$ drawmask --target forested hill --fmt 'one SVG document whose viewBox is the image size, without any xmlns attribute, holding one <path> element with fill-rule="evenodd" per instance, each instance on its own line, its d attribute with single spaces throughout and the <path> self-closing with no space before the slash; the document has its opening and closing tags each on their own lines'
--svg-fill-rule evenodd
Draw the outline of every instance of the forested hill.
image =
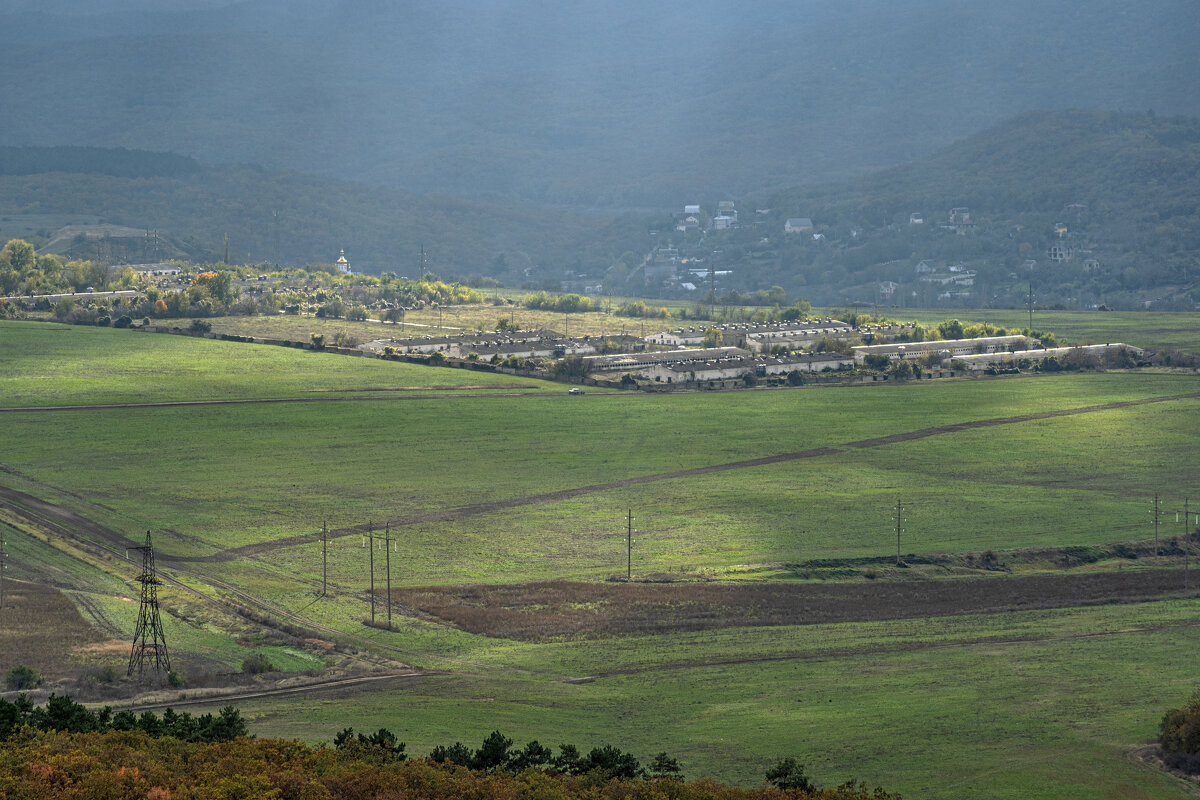
<svg viewBox="0 0 1200 800">
<path fill-rule="evenodd" d="M 1024 114 L 956 143 L 927 158 L 845 182 L 796 188 L 760 196 L 743 207 L 771 208 L 770 217 L 753 229 L 708 236 L 705 247 L 723 249 L 719 267 L 729 269 L 743 287 L 778 285 L 820 303 L 872 302 L 959 307 L 1022 305 L 1032 284 L 1038 303 L 1073 308 L 1094 307 L 1192 309 L 1200 298 L 1200 119 L 1150 114 L 1091 111 L 1043 111 Z M 811 218 L 814 235 L 783 234 L 785 218 Z M 965 209 L 953 223 L 951 210 Z"/>
<path fill-rule="evenodd" d="M 86 150 L 77 152 L 57 151 L 56 167 L 67 170 L 79 152 L 100 156 L 86 171 L 62 171 L 0 175 L 0 229 L 21 221 L 23 215 L 38 219 L 47 240 L 57 225 L 39 221 L 65 215 L 100 217 L 105 223 L 139 229 L 154 229 L 176 241 L 197 260 L 219 260 L 228 234 L 231 259 L 298 265 L 333 262 L 343 247 L 355 270 L 420 275 L 420 251 L 424 247 L 427 268 L 447 277 L 501 272 L 507 280 L 521 280 L 524 267 L 553 265 L 556 269 L 579 262 L 610 263 L 606 247 L 622 247 L 623 236 L 607 216 L 525 206 L 508 201 L 423 196 L 295 172 L 276 173 L 250 167 L 213 167 L 185 160 L 147 153 L 142 163 L 132 151 Z M 183 165 L 182 174 L 174 174 L 174 165 Z"/>
<path fill-rule="evenodd" d="M 537 202 L 608 208 L 674 207 L 798 184 L 839 179 L 912 160 L 1015 114 L 1033 109 L 1100 108 L 1200 115 L 1200 17 L 1192 0 L 1020 0 L 965 4 L 957 0 L 770 0 L 733 4 L 717 0 L 611 0 L 596 4 L 519 0 L 360 2 L 345 0 L 172 0 L 102 0 L 41 3 L 20 0 L 0 11 L 7 46 L 0 50 L 1 145 L 67 144 L 135 147 L 189 154 L 204 162 L 256 163 L 272 170 L 295 169 L 406 189 L 469 196 L 491 193 Z"/>
<path fill-rule="evenodd" d="M 1087 204 L 1092 220 L 1120 228 L 1131 222 L 1170 226 L 1176 244 L 1192 251 L 1200 249 L 1200 216 L 1200 118 L 1158 116 L 1151 113 L 1119 113 L 1073 110 L 1062 112 L 1041 111 L 1024 114 L 944 148 L 932 156 L 848 182 L 796 188 L 776 193 L 769 202 L 774 206 L 811 210 L 825 222 L 868 223 L 907 222 L 911 212 L 922 212 L 937 222 L 951 207 L 966 206 L 977 216 L 1014 218 L 1027 214 L 1058 213 L 1069 204 Z"/>
<path fill-rule="evenodd" d="M 41 173 L 58 172 L 111 175 L 117 177 L 136 178 L 185 175 L 199 171 L 200 165 L 193 159 L 175 154 L 113 148 L 61 146 L 57 147 L 0 147 L 0 175 L 29 175 Z"/>
</svg>

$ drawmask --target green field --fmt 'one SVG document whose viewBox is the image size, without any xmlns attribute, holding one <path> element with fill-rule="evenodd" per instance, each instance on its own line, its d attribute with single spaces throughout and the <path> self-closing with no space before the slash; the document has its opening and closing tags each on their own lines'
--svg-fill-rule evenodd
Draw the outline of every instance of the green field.
<svg viewBox="0 0 1200 800">
<path fill-rule="evenodd" d="M 167 335 L 140 334 L 129 330 L 24 322 L 0 321 L 0 406 L 75 405 L 102 403 L 132 403 L 291 397 L 309 398 L 338 394 L 362 394 L 374 389 L 481 386 L 512 392 L 512 387 L 543 388 L 544 383 L 502 375 L 447 368 L 433 372 L 404 363 L 349 358 L 332 354 Z"/>
<path fill-rule="evenodd" d="M 301 718 L 287 702 L 253 702 L 242 707 L 256 730 L 311 740 L 330 737 L 347 724 L 369 731 L 383 725 L 398 733 L 416 755 L 459 739 L 474 746 L 496 728 L 522 743 L 534 738 L 546 744 L 620 741 L 647 755 L 666 749 L 681 760 L 689 778 L 707 774 L 743 784 L 757 784 L 766 766 L 789 754 L 797 754 L 824 786 L 856 777 L 900 791 L 905 797 L 1070 798 L 1114 797 L 1175 798 L 1190 796 L 1178 783 L 1127 761 L 1126 750 L 1153 739 L 1161 709 L 1190 693 L 1196 684 L 1189 655 L 1200 642 L 1195 620 L 1200 604 L 1194 601 L 871 624 L 764 629 L 539 646 L 499 645 L 471 656 L 479 665 L 470 676 L 451 676 L 315 702 Z M 546 669 L 582 676 L 609 669 L 627 672 L 582 684 L 564 684 Z M 692 666 L 709 657 L 716 665 Z"/>
<path fill-rule="evenodd" d="M 4 412 L 0 484 L 59 503 L 136 541 L 151 528 L 161 557 L 190 586 L 218 579 L 318 623 L 404 651 L 405 661 L 452 674 L 311 701 L 256 701 L 246 706 L 256 733 L 326 740 L 343 727 L 391 727 L 417 752 L 459 738 L 473 745 L 496 726 L 520 741 L 618 743 L 645 757 L 664 749 L 680 757 L 689 773 L 755 784 L 767 764 L 793 753 L 826 785 L 855 775 L 914 797 L 1182 797 L 1178 785 L 1125 758 L 1126 751 L 1151 739 L 1164 709 L 1191 694 L 1197 600 L 869 623 L 742 629 L 527 644 L 467 633 L 425 617 L 397 615 L 395 632 L 365 628 L 368 552 L 357 532 L 329 543 L 330 597 L 317 602 L 322 553 L 317 541 L 272 548 L 274 540 L 370 523 L 393 525 L 392 582 L 401 586 L 605 578 L 625 571 L 625 512 L 635 514 L 633 573 L 746 580 L 803 580 L 793 565 L 816 559 L 866 559 L 896 552 L 891 506 L 905 504 L 904 553 L 952 554 L 1147 541 L 1154 492 L 1173 511 L 1198 484 L 1200 382 L 1192 375 L 1150 371 L 917 382 L 869 386 L 686 394 L 596 393 L 570 398 L 561 387 L 499 376 L 211 340 L 31 323 L 0 323 L 0 407 L 328 396 L 332 401 Z M 263 642 L 213 629 L 178 591 L 166 595 L 180 663 L 235 664 Z M 93 565 L 77 567 L 101 612 L 121 629 L 135 610 Z M 19 557 L 72 575 L 72 560 L 25 542 Z M 270 656 L 289 670 L 312 669 L 320 657 L 278 646 Z M 266 547 L 230 560 L 206 560 L 245 545 Z M 750 466 L 738 462 L 788 454 L 798 457 Z M 1163 538 L 1182 531 L 1165 516 Z M 598 675 L 590 684 L 560 681 Z"/>
<path fill-rule="evenodd" d="M 1175 350 L 1195 354 L 1200 352 L 1200 314 L 1187 312 L 1120 312 L 1041 310 L 1035 309 L 1032 326 L 1036 330 L 1053 332 L 1060 341 L 1077 344 L 1121 342 L 1143 348 Z M 917 309 L 885 309 L 885 315 L 904 321 L 916 321 L 923 325 L 934 325 L 949 318 L 957 318 L 965 322 L 985 322 L 1000 327 L 1022 329 L 1029 326 L 1028 311 L 1009 309 L 973 309 L 951 310 Z"/>
</svg>

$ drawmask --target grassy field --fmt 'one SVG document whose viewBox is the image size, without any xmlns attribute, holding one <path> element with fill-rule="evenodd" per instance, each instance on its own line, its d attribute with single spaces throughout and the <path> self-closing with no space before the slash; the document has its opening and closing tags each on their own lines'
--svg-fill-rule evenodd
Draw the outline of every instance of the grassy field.
<svg viewBox="0 0 1200 800">
<path fill-rule="evenodd" d="M 1177 350 L 1189 353 L 1200 353 L 1200 314 L 1188 312 L 1116 312 L 1039 310 L 1035 309 L 1033 325 L 1036 330 L 1054 332 L 1059 340 L 1074 344 L 1121 342 L 1144 348 Z M 956 317 L 965 322 L 985 322 L 1002 327 L 1022 329 L 1029 325 L 1028 311 L 1008 309 L 957 310 L 886 309 L 885 315 L 904 321 L 916 321 L 924 325 L 934 325 L 947 319 Z"/>
<path fill-rule="evenodd" d="M 0 320 L 0 406 L 189 401 L 277 397 L 317 397 L 332 394 L 358 394 L 381 388 L 418 388 L 493 387 L 496 392 L 545 387 L 544 383 L 508 376 L 454 369 L 430 371 L 410 364 L 295 350 L 281 347 L 139 333 L 127 330 Z"/>
<path fill-rule="evenodd" d="M 432 678 L 363 696 L 350 694 L 315 702 L 301 720 L 285 702 L 255 702 L 243 706 L 257 732 L 324 741 L 347 724 L 366 730 L 389 726 L 417 754 L 460 739 L 473 747 L 495 728 L 522 743 L 534 738 L 546 744 L 620 742 L 644 758 L 665 749 L 680 759 L 690 777 L 706 774 L 744 784 L 755 784 L 770 763 L 795 754 L 825 786 L 854 776 L 921 798 L 1081 798 L 1104 797 L 1176 798 L 1188 795 L 1177 783 L 1128 761 L 1125 751 L 1152 739 L 1161 709 L 1186 697 L 1196 684 L 1188 654 L 1200 643 L 1195 600 L 1138 605 L 878 623 L 727 631 L 551 645 L 498 644 L 473 653 L 474 675 Z M 545 669 L 578 676 L 610 673 L 589 683 L 564 684 Z"/>
<path fill-rule="evenodd" d="M 1159 374 L 1107 374 L 836 389 L 677 395 L 628 394 L 568 396 L 403 398 L 332 402 L 11 413 L 6 467 L 49 486 L 66 487 L 105 508 L 87 510 L 117 528 L 170 531 L 160 545 L 165 554 L 193 556 L 330 528 L 395 521 L 415 555 L 405 566 L 407 582 L 522 579 L 607 575 L 620 558 L 625 510 L 638 516 L 638 569 L 729 569 L 740 565 L 888 553 L 889 508 L 899 496 L 910 509 L 910 546 L 914 552 L 1041 546 L 1144 538 L 1145 505 L 1155 490 L 1178 500 L 1196 478 L 1186 459 L 1197 445 L 1196 398 L 935 435 L 863 448 L 852 443 L 976 420 L 1187 393 L 1198 389 L 1193 378 Z M 652 476 L 826 447 L 837 451 L 783 463 L 620 485 Z M 581 497 L 537 499 L 548 493 L 600 485 Z M 183 339 L 197 347 L 259 347 Z M 257 391 L 286 394 L 287 388 L 263 381 Z M 451 518 L 422 521 L 420 515 L 453 511 Z M 471 508 L 481 503 L 518 504 L 512 508 Z M 649 446 L 668 430 L 670 446 Z M 301 363 L 311 354 L 289 353 Z"/>
<path fill-rule="evenodd" d="M 243 706 L 256 733 L 326 741 L 344 726 L 392 728 L 418 753 L 460 738 L 473 746 L 495 727 L 521 741 L 615 743 L 646 758 L 664 749 L 681 758 L 689 774 L 757 784 L 767 764 L 796 754 L 825 785 L 856 775 L 914 797 L 1183 797 L 1180 786 L 1126 758 L 1126 751 L 1151 739 L 1161 712 L 1193 691 L 1198 599 L 910 620 L 623 636 L 532 645 L 468 633 L 397 607 L 394 632 L 366 627 L 368 550 L 358 533 L 329 544 L 331 597 L 317 601 L 322 551 L 317 541 L 270 547 L 279 538 L 392 521 L 395 586 L 602 578 L 624 572 L 626 510 L 634 512 L 634 572 L 748 580 L 804 578 L 791 566 L 807 560 L 887 556 L 896 548 L 890 507 L 900 498 L 906 507 L 905 553 L 958 553 L 1145 540 L 1151 536 L 1150 497 L 1158 491 L 1171 511 L 1198 485 L 1200 387 L 1194 376 L 1148 371 L 695 394 L 591 393 L 580 399 L 532 382 L 271 347 L 101 329 L 0 323 L 0 406 L 246 398 L 305 398 L 324 388 L 333 402 L 5 412 L 0 484 L 63 504 L 135 541 L 152 528 L 163 564 L 175 559 L 184 583 L 222 580 L 308 619 L 401 651 L 390 656 L 451 674 L 316 700 L 256 701 Z M 163 590 L 169 637 L 183 672 L 231 670 L 259 648 L 288 671 L 320 668 L 321 653 L 271 639 L 250 622 L 228 620 L 179 588 Z M 19 576 L 60 584 L 117 630 L 131 630 L 136 607 L 120 570 L 9 532 Z M 516 397 L 510 389 L 368 393 L 371 387 L 450 387 L 456 380 L 532 387 Z M 979 421 L 1161 398 L 1160 402 L 976 427 Z M 788 454 L 804 456 L 713 471 L 706 468 Z M 227 561 L 202 560 L 245 545 L 262 548 Z"/>
</svg>

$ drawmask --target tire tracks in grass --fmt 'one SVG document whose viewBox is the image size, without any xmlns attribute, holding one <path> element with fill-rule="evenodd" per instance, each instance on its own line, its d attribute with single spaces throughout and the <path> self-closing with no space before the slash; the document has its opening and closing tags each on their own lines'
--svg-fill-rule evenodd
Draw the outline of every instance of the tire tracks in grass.
<svg viewBox="0 0 1200 800">
<path fill-rule="evenodd" d="M 569 682 L 586 682 L 608 678 L 674 671 L 795 661 L 817 661 L 860 656 L 887 655 L 929 650 L 946 650 L 993 646 L 997 647 L 1100 639 L 1116 636 L 1200 628 L 1200 622 L 1155 625 L 1107 631 L 1049 636 L 1032 635 L 993 639 L 984 638 L 953 642 L 931 642 L 913 641 L 892 646 L 835 648 L 818 652 L 755 656 L 737 658 L 692 660 L 600 672 Z"/>
<path fill-rule="evenodd" d="M 220 704 L 227 705 L 234 701 L 242 701 L 300 694 L 318 694 L 350 688 L 366 684 L 377 684 L 390 681 L 407 681 L 444 673 L 414 670 L 387 674 L 328 679 L 285 687 L 266 689 L 251 689 L 211 694 L 207 696 L 115 706 L 115 710 L 138 713 L 161 709 Z"/>
<path fill-rule="evenodd" d="M 1165 402 L 1200 398 L 1200 392 L 1113 402 L 1104 404 L 969 421 L 808 449 L 725 463 L 652 474 L 550 492 L 467 505 L 455 508 L 404 516 L 381 522 L 349 526 L 328 531 L 329 536 L 336 538 L 367 533 L 370 528 L 386 524 L 393 528 L 423 524 L 453 521 L 509 509 L 555 502 L 607 491 L 658 482 L 810 459 L 856 450 L 863 450 L 936 436 L 1047 419 L 1087 414 Z M 203 556 L 159 556 L 177 562 L 223 562 L 283 548 L 320 542 L 321 533 L 310 533 L 232 548 Z"/>
<path fill-rule="evenodd" d="M 235 598 L 247 608 L 297 626 L 309 632 L 330 636 L 337 641 L 351 641 L 394 656 L 432 661 L 477 670 L 509 672 L 559 679 L 567 677 L 557 673 L 514 667 L 495 666 L 439 654 L 403 648 L 372 637 L 322 624 L 241 589 L 231 583 L 177 566 L 169 566 L 173 585 L 197 599 L 232 615 L 245 618 L 244 611 L 231 601 L 211 596 L 187 584 L 182 578 L 199 581 L 230 597 Z M 97 522 L 81 516 L 70 510 L 8 487 L 0 486 L 0 506 L 94 554 L 106 556 L 135 568 L 140 564 L 120 551 L 139 544 Z M 435 675 L 445 672 L 411 665 L 422 674 Z M 168 559 L 156 554 L 156 559 L 163 567 Z M 88 605 L 89 611 L 100 611 L 94 605 Z"/>
</svg>

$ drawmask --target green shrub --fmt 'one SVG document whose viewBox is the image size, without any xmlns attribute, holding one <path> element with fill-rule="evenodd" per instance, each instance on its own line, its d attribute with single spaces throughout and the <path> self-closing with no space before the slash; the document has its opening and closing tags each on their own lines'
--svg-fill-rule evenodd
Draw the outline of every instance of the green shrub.
<svg viewBox="0 0 1200 800">
<path fill-rule="evenodd" d="M 250 675 L 254 675 L 274 671 L 274 666 L 266 655 L 261 653 L 255 653 L 244 660 L 242 664 L 242 673 Z"/>
<path fill-rule="evenodd" d="M 40 676 L 36 670 L 31 667 L 24 665 L 16 665 L 10 669 L 6 675 L 5 681 L 6 687 L 10 690 L 21 690 L 30 689 L 40 685 L 42 681 Z"/>
</svg>

